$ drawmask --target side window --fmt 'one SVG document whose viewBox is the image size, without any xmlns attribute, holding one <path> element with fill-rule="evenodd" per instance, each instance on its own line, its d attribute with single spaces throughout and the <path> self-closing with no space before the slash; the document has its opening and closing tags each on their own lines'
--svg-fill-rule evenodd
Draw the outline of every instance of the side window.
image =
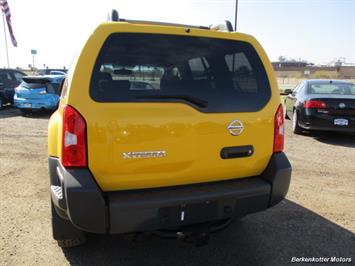
<svg viewBox="0 0 355 266">
<path fill-rule="evenodd" d="M 237 53 L 233 54 L 227 54 L 225 57 L 226 63 L 230 72 L 231 71 L 234 88 L 240 90 L 244 93 L 257 93 L 258 89 L 257 81 L 255 75 L 254 71 L 249 61 L 244 53 Z"/>
<path fill-rule="evenodd" d="M 194 80 L 204 80 L 208 79 L 208 75 L 206 67 L 208 67 L 206 60 L 203 58 L 193 58 L 188 61 L 189 66 L 191 71 L 192 76 Z"/>
<path fill-rule="evenodd" d="M 49 83 L 47 85 L 47 92 L 50 93 L 55 94 L 57 93 L 55 87 L 59 87 L 59 84 Z"/>
<path fill-rule="evenodd" d="M 111 86 L 117 86 L 122 89 L 135 90 L 151 90 L 160 89 L 162 79 L 168 79 L 172 76 L 174 78 L 178 77 L 177 68 L 173 67 L 168 67 L 164 69 L 163 67 L 152 66 L 148 66 L 144 64 L 138 64 L 134 66 L 129 66 L 108 64 L 101 66 L 101 80 L 104 81 L 100 83 L 100 87 L 103 89 L 107 88 Z"/>
<path fill-rule="evenodd" d="M 305 87 L 305 84 L 304 83 L 302 84 L 301 85 L 297 91 L 297 94 L 299 94 L 303 92 Z"/>
<path fill-rule="evenodd" d="M 6 72 L 2 72 L 1 74 L 0 72 L 0 81 L 3 82 L 7 82 L 12 81 L 12 77 L 11 77 L 10 73 Z"/>
<path fill-rule="evenodd" d="M 350 90 L 351 94 L 355 95 L 355 84 L 351 86 Z"/>
<path fill-rule="evenodd" d="M 294 89 L 292 93 L 294 95 L 298 94 L 303 88 L 304 86 L 304 84 L 302 83 L 300 84 L 294 88 Z"/>
<path fill-rule="evenodd" d="M 24 75 L 19 72 L 14 72 L 13 75 L 16 81 L 21 82 L 22 82 L 23 77 Z"/>
</svg>

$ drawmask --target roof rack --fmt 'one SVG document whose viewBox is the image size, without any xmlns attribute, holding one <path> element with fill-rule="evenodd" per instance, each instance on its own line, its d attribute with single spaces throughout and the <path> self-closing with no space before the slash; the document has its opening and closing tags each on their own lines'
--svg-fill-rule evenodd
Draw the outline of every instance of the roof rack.
<svg viewBox="0 0 355 266">
<path fill-rule="evenodd" d="M 188 28 L 192 28 L 205 29 L 209 30 L 210 28 L 206 26 L 202 26 L 190 25 L 174 23 L 162 22 L 150 21 L 132 20 L 120 19 L 117 21 L 125 22 L 141 24 L 155 25 L 172 26 L 183 27 Z"/>
<path fill-rule="evenodd" d="M 188 25 L 175 23 L 159 22 L 153 21 L 133 20 L 128 20 L 119 18 L 119 14 L 118 14 L 117 10 L 113 9 L 109 12 L 107 20 L 109 21 L 116 22 L 126 22 L 130 23 L 154 25 L 172 26 L 188 28 L 193 28 L 209 30 L 223 31 L 230 32 L 234 32 L 233 27 L 230 21 L 226 20 L 224 24 L 219 24 L 215 26 L 209 26 L 211 27 L 204 26 Z"/>
</svg>

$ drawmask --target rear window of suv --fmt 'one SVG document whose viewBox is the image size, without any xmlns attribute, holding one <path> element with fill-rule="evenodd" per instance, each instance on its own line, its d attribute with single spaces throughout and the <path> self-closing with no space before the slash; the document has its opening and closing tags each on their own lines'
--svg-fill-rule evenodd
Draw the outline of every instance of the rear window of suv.
<svg viewBox="0 0 355 266">
<path fill-rule="evenodd" d="M 254 48 L 249 44 L 245 42 L 213 38 L 151 34 L 118 33 L 112 35 L 107 39 L 100 52 L 93 70 L 90 87 L 90 94 L 93 100 L 100 102 L 183 102 L 203 112 L 246 112 L 259 110 L 265 106 L 271 95 L 269 82 L 263 65 Z"/>
</svg>

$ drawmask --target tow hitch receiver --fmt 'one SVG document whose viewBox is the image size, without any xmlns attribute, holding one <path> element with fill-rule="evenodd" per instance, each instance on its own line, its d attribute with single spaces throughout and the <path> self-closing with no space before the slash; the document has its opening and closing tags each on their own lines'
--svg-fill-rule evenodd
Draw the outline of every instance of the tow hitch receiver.
<svg viewBox="0 0 355 266">
<path fill-rule="evenodd" d="M 207 245 L 210 237 L 210 233 L 208 232 L 177 232 L 176 234 L 178 239 L 191 243 L 194 243 L 196 247 L 199 247 Z"/>
<path fill-rule="evenodd" d="M 224 229 L 232 222 L 232 218 L 225 220 L 213 223 L 206 223 L 193 225 L 184 227 L 179 230 L 166 230 L 156 231 L 155 234 L 160 237 L 165 238 L 176 239 L 184 241 L 190 243 L 195 244 L 196 247 L 200 247 L 208 244 L 210 238 L 210 234 Z"/>
</svg>

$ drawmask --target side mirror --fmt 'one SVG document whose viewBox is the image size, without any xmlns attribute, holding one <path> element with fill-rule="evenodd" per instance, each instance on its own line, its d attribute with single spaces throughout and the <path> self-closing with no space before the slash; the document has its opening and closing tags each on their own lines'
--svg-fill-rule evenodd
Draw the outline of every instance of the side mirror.
<svg viewBox="0 0 355 266">
<path fill-rule="evenodd" d="M 285 89 L 283 94 L 286 95 L 292 94 L 292 90 L 290 89 Z"/>
</svg>

